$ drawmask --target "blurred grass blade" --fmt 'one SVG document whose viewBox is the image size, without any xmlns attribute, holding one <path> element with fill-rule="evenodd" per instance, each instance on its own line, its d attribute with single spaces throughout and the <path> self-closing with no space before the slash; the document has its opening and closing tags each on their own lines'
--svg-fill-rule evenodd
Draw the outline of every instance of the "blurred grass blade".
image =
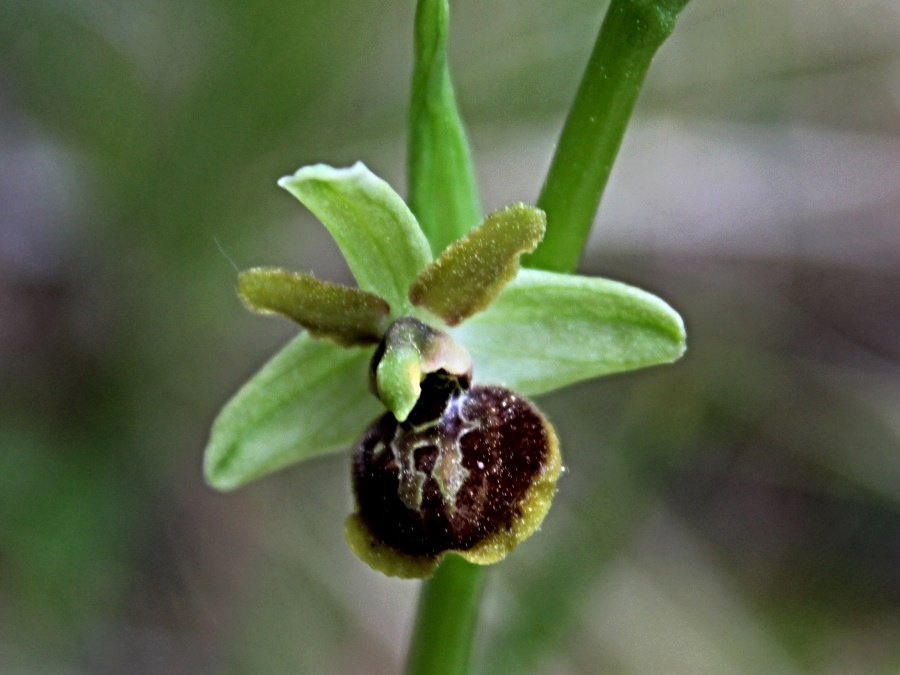
<svg viewBox="0 0 900 675">
<path fill-rule="evenodd" d="M 490 213 L 481 225 L 471 231 L 463 238 L 451 244 L 416 280 L 410 289 L 409 296 L 413 304 L 427 308 L 442 318 L 449 325 L 455 325 L 475 313 L 486 309 L 518 272 L 520 255 L 535 250 L 544 233 L 546 220 L 543 212 L 520 202 Z"/>
<path fill-rule="evenodd" d="M 502 384 L 529 396 L 591 378 L 677 360 L 685 350 L 685 334 L 682 319 L 669 305 L 654 295 L 619 282 L 533 270 L 522 270 L 487 311 L 477 315 L 451 332 L 468 349 L 473 359 L 475 376 L 479 382 Z"/>
<path fill-rule="evenodd" d="M 251 480 L 304 459 L 350 447 L 367 423 L 381 412 L 381 406 L 367 388 L 367 370 L 373 349 L 343 348 L 329 342 L 314 339 L 304 332 L 287 345 L 244 385 L 222 410 L 213 425 L 204 460 L 204 470 L 208 484 L 222 490 L 233 489 Z"/>
<path fill-rule="evenodd" d="M 436 255 L 451 242 L 461 237 L 481 220 L 481 209 L 474 169 L 466 136 L 456 104 L 447 61 L 447 43 L 449 12 L 447 0 L 419 0 L 417 7 L 415 25 L 414 67 L 409 118 L 408 166 L 409 202 Z"/>
<path fill-rule="evenodd" d="M 383 180 L 374 174 L 360 161 L 351 167 L 340 169 L 321 164 L 301 168 L 295 174 L 281 178 L 278 184 L 292 193 L 325 225 L 336 241 L 361 289 L 386 299 L 394 316 L 402 315 L 411 307 L 407 296 L 409 285 L 432 260 L 429 244 L 412 213 L 398 194 Z"/>
<path fill-rule="evenodd" d="M 389 309 L 388 304 L 379 297 L 361 290 L 317 279 L 309 274 L 295 273 L 276 268 L 254 268 L 240 273 L 237 292 L 250 309 L 263 313 L 275 313 L 288 317 L 309 331 L 310 335 L 329 339 L 344 346 L 374 344 L 379 342 L 386 326 Z"/>
</svg>

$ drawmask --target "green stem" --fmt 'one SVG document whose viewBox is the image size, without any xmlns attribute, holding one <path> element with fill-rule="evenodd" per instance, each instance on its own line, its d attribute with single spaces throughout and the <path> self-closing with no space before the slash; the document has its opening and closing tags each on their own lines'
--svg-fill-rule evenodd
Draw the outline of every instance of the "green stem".
<svg viewBox="0 0 900 675">
<path fill-rule="evenodd" d="M 562 272 L 574 272 L 584 248 L 614 161 L 647 71 L 654 54 L 673 30 L 676 18 L 689 0 L 612 0 L 603 23 L 580 86 L 562 132 L 537 204 L 547 215 L 547 231 L 543 242 L 536 252 L 523 260 L 527 266 Z"/>
<path fill-rule="evenodd" d="M 547 212 L 547 233 L 539 249 L 524 261 L 529 266 L 564 272 L 575 271 L 616 155 L 652 57 L 671 32 L 677 15 L 689 0 L 612 0 L 562 134 L 537 206 Z M 468 148 L 458 116 L 445 60 L 447 0 L 419 0 L 416 30 L 416 60 L 410 130 L 410 204 L 428 233 L 435 252 L 467 230 L 479 206 Z M 407 666 L 407 675 L 463 675 L 467 673 L 483 584 L 483 569 L 451 553 L 422 588 Z"/>
<path fill-rule="evenodd" d="M 474 168 L 464 127 L 457 108 L 446 53 L 449 25 L 449 0 L 419 0 L 416 11 L 414 39 L 414 63 L 409 114 L 409 137 L 408 162 L 409 205 L 430 242 L 436 256 L 450 243 L 461 237 L 481 221 L 481 208 Z"/>
<path fill-rule="evenodd" d="M 467 562 L 456 554 L 447 556 L 432 578 L 423 583 L 417 613 L 414 633 L 407 661 L 407 675 L 465 675 L 468 671 L 472 643 L 478 616 L 478 610 L 484 582 L 484 567 Z"/>
<path fill-rule="evenodd" d="M 409 142 L 408 161 L 409 203 L 436 255 L 481 220 L 481 208 L 470 150 L 456 103 L 446 55 L 449 24 L 449 0 L 418 0 L 415 19 L 414 62 L 409 120 Z M 421 591 L 414 633 L 408 656 L 407 671 L 410 675 L 463 675 L 467 672 L 483 583 L 483 569 L 449 553 L 430 580 L 424 582 Z"/>
</svg>

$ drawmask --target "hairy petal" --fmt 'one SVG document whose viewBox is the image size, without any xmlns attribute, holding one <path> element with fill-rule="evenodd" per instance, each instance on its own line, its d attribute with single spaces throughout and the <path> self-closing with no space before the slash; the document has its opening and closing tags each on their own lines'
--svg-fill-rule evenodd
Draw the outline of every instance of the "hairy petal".
<svg viewBox="0 0 900 675">
<path fill-rule="evenodd" d="M 378 344 L 386 326 L 389 310 L 387 302 L 375 295 L 364 291 L 317 279 L 309 274 L 295 273 L 276 268 L 254 268 L 240 273 L 237 292 L 249 308 L 260 313 L 275 313 L 288 317 L 309 331 L 311 335 L 329 339 L 344 346 Z"/>
<path fill-rule="evenodd" d="M 518 272 L 520 256 L 535 249 L 543 236 L 546 220 L 543 212 L 526 204 L 518 203 L 490 213 L 482 224 L 470 231 L 466 236 L 450 245 L 438 258 L 421 273 L 410 288 L 410 300 L 417 306 L 427 308 L 451 326 L 488 307 Z"/>
</svg>

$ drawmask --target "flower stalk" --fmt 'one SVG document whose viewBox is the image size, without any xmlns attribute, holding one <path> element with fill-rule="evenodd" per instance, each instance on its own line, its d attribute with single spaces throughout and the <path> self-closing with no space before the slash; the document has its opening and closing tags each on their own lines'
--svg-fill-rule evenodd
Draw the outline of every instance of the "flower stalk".
<svg viewBox="0 0 900 675">
<path fill-rule="evenodd" d="M 524 266 L 569 273 L 576 269 L 627 126 L 653 56 L 674 28 L 676 17 L 689 0 L 612 0 L 560 137 L 536 206 L 546 213 L 548 226 L 543 241 L 534 253 L 523 257 Z M 486 570 L 455 556 L 449 556 L 430 579 L 423 582 L 407 664 L 407 675 L 463 675 L 467 672 Z M 416 129 L 426 124 L 416 116 L 419 107 L 416 83 L 414 79 L 410 126 L 410 199 L 414 210 L 427 196 L 419 180 L 425 160 L 416 153 L 430 151 L 421 134 L 418 146 Z M 470 161 L 455 164 L 462 170 L 456 175 L 447 177 L 448 185 L 473 186 Z M 442 5 L 446 22 L 446 2 L 421 1 L 417 18 L 417 44 L 421 49 L 424 14 L 428 5 Z M 441 62 L 442 82 L 449 82 L 445 56 Z M 478 208 L 476 189 L 470 188 L 472 210 Z M 454 131 L 453 140 L 466 138 L 462 131 Z M 447 119 L 459 120 L 454 108 Z M 465 192 L 456 188 L 451 194 L 465 196 Z M 441 93 L 453 105 L 452 94 Z M 446 45 L 446 23 L 441 37 Z"/>
<path fill-rule="evenodd" d="M 414 62 L 409 115 L 408 190 L 411 208 L 420 220 L 436 254 L 479 221 L 481 207 L 471 154 L 456 104 L 447 61 L 447 38 L 449 31 L 449 3 L 445 0 L 420 0 L 417 4 L 414 37 Z M 413 636 L 407 657 L 407 674 L 412 675 L 464 675 L 468 670 L 484 581 L 484 568 L 451 554 L 443 562 L 432 577 L 422 583 Z"/>
<path fill-rule="evenodd" d="M 478 619 L 478 610 L 484 586 L 484 568 L 468 562 L 457 556 L 452 555 L 447 557 L 430 580 L 423 583 L 406 669 L 407 675 L 464 675 L 468 672 L 471 655 L 471 647 Z"/>
</svg>

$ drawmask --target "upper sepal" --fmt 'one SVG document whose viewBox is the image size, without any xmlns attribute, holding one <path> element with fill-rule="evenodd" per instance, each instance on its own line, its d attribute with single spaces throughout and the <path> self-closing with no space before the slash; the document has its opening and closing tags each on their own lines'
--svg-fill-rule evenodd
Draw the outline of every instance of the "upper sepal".
<svg viewBox="0 0 900 675">
<path fill-rule="evenodd" d="M 338 169 L 322 164 L 303 167 L 294 174 L 280 179 L 278 184 L 292 193 L 326 226 L 336 241 L 361 289 L 383 298 L 388 302 L 395 317 L 408 313 L 410 305 L 407 295 L 409 286 L 418 275 L 432 260 L 429 244 L 411 211 L 388 183 L 374 174 L 360 161 L 350 168 Z"/>
</svg>

